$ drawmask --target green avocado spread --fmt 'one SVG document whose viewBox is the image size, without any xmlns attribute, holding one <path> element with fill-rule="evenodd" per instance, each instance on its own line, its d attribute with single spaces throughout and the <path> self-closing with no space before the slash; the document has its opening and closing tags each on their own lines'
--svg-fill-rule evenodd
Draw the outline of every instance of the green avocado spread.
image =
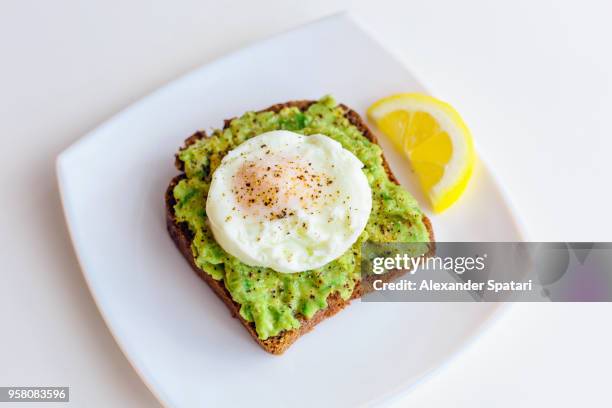
<svg viewBox="0 0 612 408">
<path fill-rule="evenodd" d="M 240 313 L 243 318 L 254 323 L 259 339 L 266 339 L 285 330 L 300 328 L 299 316 L 309 319 L 318 311 L 327 307 L 327 297 L 336 292 L 345 300 L 350 297 L 357 282 L 361 279 L 360 266 L 361 244 L 366 241 L 381 242 L 429 242 L 429 234 L 422 220 L 422 213 L 413 197 L 401 187 L 390 181 L 383 166 L 382 152 L 379 146 L 369 141 L 344 115 L 344 111 L 331 97 L 326 96 L 302 112 L 295 107 L 285 108 L 278 112 L 249 112 L 231 121 L 226 129 L 213 131 L 211 137 L 202 139 L 180 151 L 177 158 L 183 163 L 186 177 L 175 186 L 173 193 L 176 203 L 174 207 L 177 221 L 187 223 L 194 237 L 191 247 L 197 266 L 217 280 L 222 280 L 234 300 L 241 305 Z M 318 269 L 292 274 L 280 273 L 270 269 L 248 266 L 224 251 L 215 241 L 207 222 L 205 208 L 211 177 L 225 155 L 246 140 L 265 132 L 279 129 L 290 130 L 304 135 L 323 134 L 339 142 L 363 162 L 363 169 L 373 192 L 372 210 L 366 228 L 352 247 L 338 258 Z"/>
</svg>

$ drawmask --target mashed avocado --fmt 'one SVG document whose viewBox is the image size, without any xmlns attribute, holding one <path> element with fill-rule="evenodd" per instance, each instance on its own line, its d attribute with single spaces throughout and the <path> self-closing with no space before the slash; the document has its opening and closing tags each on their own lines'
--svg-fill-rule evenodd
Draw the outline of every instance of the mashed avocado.
<svg viewBox="0 0 612 408">
<path fill-rule="evenodd" d="M 377 242 L 429 242 L 428 232 L 422 221 L 422 214 L 414 198 L 399 186 L 389 180 L 382 163 L 382 153 L 379 146 L 372 143 L 344 117 L 344 112 L 331 97 L 325 97 L 302 112 L 296 108 L 285 108 L 279 112 L 248 112 L 232 121 L 225 130 L 215 130 L 211 137 L 199 141 L 179 153 L 179 159 L 183 162 L 186 176 L 173 190 L 176 201 L 175 210 L 177 220 L 188 224 L 194 235 L 192 250 L 197 265 L 217 280 L 222 280 L 234 300 L 241 305 L 240 314 L 248 321 L 254 322 L 259 337 L 263 339 L 300 326 L 298 314 L 308 319 L 318 311 L 327 307 L 327 296 L 336 292 L 345 300 L 349 298 L 361 276 L 359 267 L 361 244 L 367 240 Z M 270 269 L 250 267 L 224 251 L 215 241 L 206 221 L 206 201 L 212 175 L 226 153 L 253 136 L 277 129 L 284 129 L 307 135 L 320 133 L 333 138 L 358 157 L 364 164 L 363 170 L 373 191 L 373 206 L 366 228 L 352 248 L 338 258 L 319 269 L 293 274 L 283 274 Z"/>
</svg>

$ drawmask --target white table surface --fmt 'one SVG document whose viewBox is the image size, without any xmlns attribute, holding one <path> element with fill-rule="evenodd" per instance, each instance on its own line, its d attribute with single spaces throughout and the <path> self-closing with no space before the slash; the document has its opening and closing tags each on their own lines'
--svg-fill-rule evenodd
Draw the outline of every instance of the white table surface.
<svg viewBox="0 0 612 408">
<path fill-rule="evenodd" d="M 0 294 L 0 385 L 50 385 L 71 387 L 71 406 L 153 407 L 159 405 L 134 372 L 106 328 L 87 290 L 67 235 L 54 174 L 54 156 L 94 126 L 166 82 L 195 67 L 242 46 L 325 15 L 347 9 L 379 39 L 399 54 L 432 93 L 455 104 L 471 127 L 479 148 L 511 195 L 531 240 L 612 241 L 611 192 L 612 136 L 607 120 L 612 116 L 612 4 L 608 2 L 532 1 L 493 2 L 485 1 L 254 1 L 224 9 L 222 1 L 65 1 L 43 2 L 9 0 L 0 3 L 0 178 L 3 191 L 0 238 L 1 275 Z M 399 406 L 609 406 L 612 330 L 609 323 L 612 307 L 607 304 L 518 304 L 508 308 L 460 354 L 426 378 L 393 404 Z"/>
</svg>

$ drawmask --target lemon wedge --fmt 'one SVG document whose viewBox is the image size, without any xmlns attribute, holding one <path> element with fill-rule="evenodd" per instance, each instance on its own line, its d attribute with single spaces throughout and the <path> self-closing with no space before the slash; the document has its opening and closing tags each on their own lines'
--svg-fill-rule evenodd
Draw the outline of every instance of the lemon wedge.
<svg viewBox="0 0 612 408">
<path fill-rule="evenodd" d="M 396 147 L 408 157 L 412 167 L 435 212 L 442 212 L 456 202 L 466 188 L 474 167 L 475 155 L 471 133 L 456 110 L 448 104 L 430 96 L 416 93 L 408 93 L 389 96 L 374 103 L 368 110 L 368 116 L 384 134 L 388 136 Z"/>
</svg>

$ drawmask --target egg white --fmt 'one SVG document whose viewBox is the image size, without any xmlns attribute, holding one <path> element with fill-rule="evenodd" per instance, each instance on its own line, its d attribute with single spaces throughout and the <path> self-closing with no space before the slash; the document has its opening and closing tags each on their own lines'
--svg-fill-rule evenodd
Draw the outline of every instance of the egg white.
<svg viewBox="0 0 612 408">
<path fill-rule="evenodd" d="M 213 175 L 206 206 L 208 220 L 215 239 L 223 249 L 247 265 L 268 268 L 285 273 L 294 273 L 318 268 L 339 257 L 353 245 L 366 226 L 372 206 L 372 193 L 366 177 L 362 170 L 363 163 L 339 143 L 321 134 L 306 136 L 288 131 L 271 131 L 249 139 L 227 154 Z"/>
</svg>

